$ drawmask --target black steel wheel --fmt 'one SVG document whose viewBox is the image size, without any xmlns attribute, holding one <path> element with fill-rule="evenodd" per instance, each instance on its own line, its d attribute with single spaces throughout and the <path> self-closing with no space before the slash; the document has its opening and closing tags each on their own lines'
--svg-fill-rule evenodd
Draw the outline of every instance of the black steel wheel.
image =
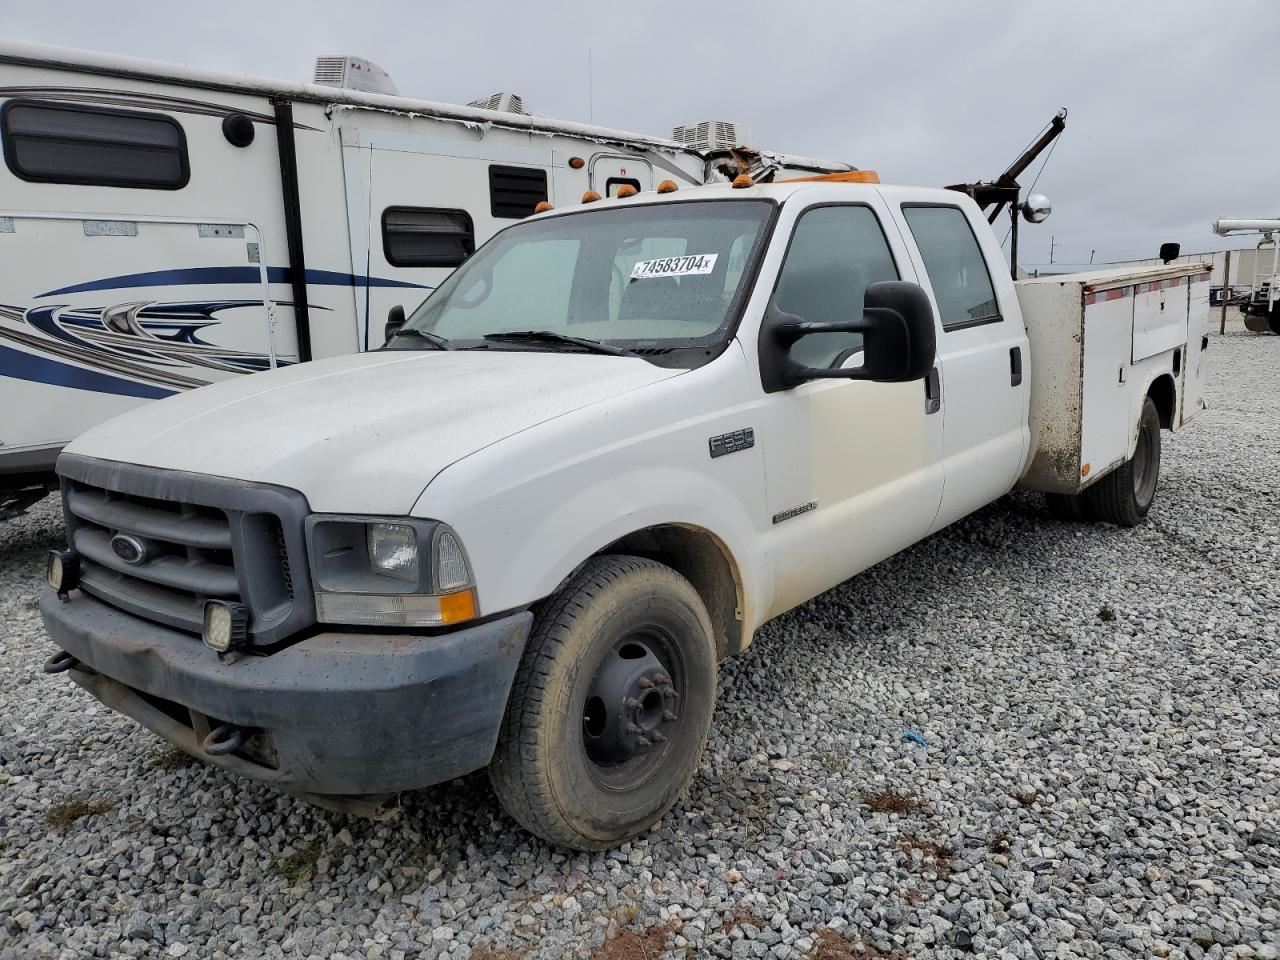
<svg viewBox="0 0 1280 960">
<path fill-rule="evenodd" d="M 1146 397 L 1139 420 L 1137 443 L 1132 457 L 1086 490 L 1083 495 L 1087 508 L 1094 519 L 1130 527 L 1138 525 L 1147 515 L 1155 499 L 1159 479 L 1161 446 L 1159 414 L 1152 398 Z"/>
<path fill-rule="evenodd" d="M 505 809 L 528 830 L 555 843 L 581 850 L 602 850 L 643 833 L 675 803 L 692 777 L 702 754 L 714 706 L 717 658 L 711 626 L 701 599 L 685 578 L 662 564 L 634 557 L 606 556 L 592 559 L 539 614 L 516 677 L 489 776 Z"/>
</svg>

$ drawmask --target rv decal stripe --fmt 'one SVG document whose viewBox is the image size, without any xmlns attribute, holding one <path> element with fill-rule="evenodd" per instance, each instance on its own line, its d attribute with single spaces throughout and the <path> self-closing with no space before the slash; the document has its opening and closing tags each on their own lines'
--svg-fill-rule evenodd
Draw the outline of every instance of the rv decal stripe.
<svg viewBox="0 0 1280 960">
<path fill-rule="evenodd" d="M 76 389 L 147 399 L 159 399 L 173 395 L 173 391 L 127 380 L 42 357 L 18 351 L 0 344 L 0 375 L 23 380 Z"/>
<path fill-rule="evenodd" d="M 255 284 L 261 281 L 258 267 L 195 267 L 167 270 L 160 270 L 105 278 L 67 286 L 39 294 L 40 298 L 75 293 L 136 287 L 207 284 Z M 307 284 L 338 286 L 432 289 L 429 285 L 377 277 L 367 277 L 334 271 L 308 269 L 306 273 Z M 286 267 L 268 267 L 268 281 L 272 283 L 289 283 L 288 272 Z"/>
</svg>

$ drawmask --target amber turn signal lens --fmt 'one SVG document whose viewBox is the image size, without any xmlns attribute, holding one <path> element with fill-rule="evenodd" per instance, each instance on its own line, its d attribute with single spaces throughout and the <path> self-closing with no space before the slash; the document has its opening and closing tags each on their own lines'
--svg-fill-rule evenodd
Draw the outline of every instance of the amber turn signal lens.
<svg viewBox="0 0 1280 960">
<path fill-rule="evenodd" d="M 589 203 L 601 200 L 601 195 L 597 192 L 593 190 L 587 190 L 582 196 L 581 203 Z"/>
<path fill-rule="evenodd" d="M 624 184 L 617 190 L 616 197 L 619 198 L 626 198 L 636 195 L 639 191 L 633 186 L 629 184 Z"/>
<path fill-rule="evenodd" d="M 552 204 L 546 200 L 542 200 L 535 205 L 534 212 L 536 214 L 544 213 L 553 209 Z"/>
<path fill-rule="evenodd" d="M 678 188 L 677 184 L 673 181 L 669 179 L 665 179 L 658 184 L 657 191 L 659 194 L 663 194 L 671 192 L 675 192 Z"/>
<path fill-rule="evenodd" d="M 439 602 L 440 619 L 442 623 L 448 624 L 464 622 L 475 618 L 477 612 L 474 591 L 469 589 L 441 596 Z"/>
<path fill-rule="evenodd" d="M 750 187 L 754 185 L 753 179 L 748 174 L 739 174 L 732 182 L 732 187 L 738 189 Z"/>
</svg>

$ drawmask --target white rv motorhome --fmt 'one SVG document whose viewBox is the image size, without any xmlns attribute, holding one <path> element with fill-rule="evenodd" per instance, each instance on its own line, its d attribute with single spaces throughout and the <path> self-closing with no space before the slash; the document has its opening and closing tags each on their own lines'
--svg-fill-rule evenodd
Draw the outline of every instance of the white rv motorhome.
<svg viewBox="0 0 1280 960">
<path fill-rule="evenodd" d="M 0 410 L 0 518 L 41 497 L 60 448 L 84 429 L 144 402 L 257 370 L 379 347 L 389 309 L 413 306 L 493 232 L 533 212 L 537 202 L 576 203 L 585 191 L 653 190 L 664 178 L 690 185 L 721 177 L 729 144 L 718 138 L 703 151 L 685 143 L 528 115 L 519 97 L 503 93 L 466 107 L 401 98 L 379 67 L 355 57 L 321 57 L 311 85 L 253 78 L 108 55 L 4 42 L 0 51 Z M 746 150 L 731 161 L 800 175 L 853 169 L 846 165 Z"/>
</svg>

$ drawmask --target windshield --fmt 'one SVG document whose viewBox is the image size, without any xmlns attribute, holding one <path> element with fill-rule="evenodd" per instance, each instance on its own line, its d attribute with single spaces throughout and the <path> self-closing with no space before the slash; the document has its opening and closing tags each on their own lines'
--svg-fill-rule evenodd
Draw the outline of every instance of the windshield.
<svg viewBox="0 0 1280 960">
<path fill-rule="evenodd" d="M 564 349 L 567 341 L 484 340 L 496 334 L 536 331 L 636 348 L 701 347 L 724 339 L 746 270 L 764 234 L 772 204 L 758 200 L 718 200 L 664 203 L 628 208 L 608 208 L 519 224 L 499 234 L 462 265 L 411 315 L 404 328 L 434 335 L 454 346 L 485 342 L 494 349 Z M 431 342 L 424 337 L 397 337 L 397 345 L 412 347 Z"/>
</svg>

